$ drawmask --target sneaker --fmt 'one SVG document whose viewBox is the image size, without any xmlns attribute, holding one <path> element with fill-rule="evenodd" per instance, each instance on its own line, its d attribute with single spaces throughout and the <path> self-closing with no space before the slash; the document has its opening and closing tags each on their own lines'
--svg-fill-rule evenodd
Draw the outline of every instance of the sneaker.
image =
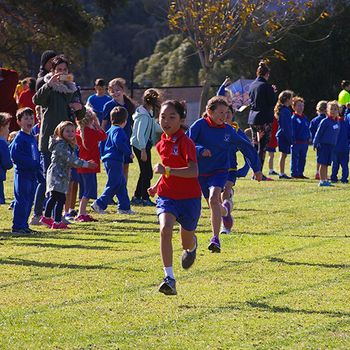
<svg viewBox="0 0 350 350">
<path fill-rule="evenodd" d="M 219 253 L 221 252 L 220 241 L 218 236 L 213 236 L 208 247 L 209 250 L 213 253 Z"/>
<path fill-rule="evenodd" d="M 74 219 L 78 214 L 79 213 L 75 210 L 72 210 L 70 211 L 64 215 L 67 219 Z"/>
<path fill-rule="evenodd" d="M 333 187 L 334 185 L 328 181 L 324 181 L 319 183 L 319 187 Z"/>
<path fill-rule="evenodd" d="M 230 201 L 226 200 L 224 200 L 223 204 L 221 205 L 227 209 L 227 215 L 222 217 L 223 226 L 228 229 L 231 230 L 231 229 L 233 225 L 233 218 L 231 214 L 232 207 Z"/>
<path fill-rule="evenodd" d="M 35 231 L 28 229 L 30 228 L 26 229 L 22 228 L 18 229 L 13 228 L 12 231 L 12 235 L 15 236 L 29 236 L 35 233 L 33 232 Z"/>
<path fill-rule="evenodd" d="M 52 217 L 48 218 L 44 216 L 43 215 L 40 219 L 40 223 L 43 225 L 47 226 L 47 227 L 51 228 L 54 222 L 55 221 L 51 218 Z"/>
<path fill-rule="evenodd" d="M 52 227 L 51 225 L 51 229 L 68 229 L 68 225 L 64 224 L 62 221 L 59 223 L 53 222 Z"/>
<path fill-rule="evenodd" d="M 140 198 L 138 198 L 134 196 L 134 198 L 133 196 L 130 202 L 131 205 L 136 206 L 142 206 L 143 204 L 143 200 Z"/>
<path fill-rule="evenodd" d="M 221 227 L 220 234 L 230 234 L 231 232 L 231 230 L 227 228 L 222 225 Z"/>
<path fill-rule="evenodd" d="M 350 182 L 347 180 L 341 180 L 341 183 L 343 184 L 347 184 Z"/>
<path fill-rule="evenodd" d="M 33 234 L 40 233 L 38 231 L 30 229 L 31 228 L 27 228 L 26 231 L 28 234 Z"/>
<path fill-rule="evenodd" d="M 61 221 L 65 224 L 67 225 L 72 223 L 73 221 L 74 223 L 74 217 L 69 217 L 67 218 L 66 216 L 62 216 Z"/>
<path fill-rule="evenodd" d="M 142 200 L 143 206 L 155 207 L 156 205 L 157 204 L 153 202 L 149 199 L 145 200 Z"/>
<path fill-rule="evenodd" d="M 91 205 L 91 207 L 96 213 L 101 214 L 107 214 L 107 212 L 101 208 L 100 208 L 96 202 L 95 200 Z"/>
<path fill-rule="evenodd" d="M 80 215 L 75 218 L 76 223 L 77 222 L 96 222 L 99 221 L 95 219 L 89 215 Z"/>
<path fill-rule="evenodd" d="M 268 174 L 269 175 L 278 175 L 278 173 L 276 171 L 272 170 L 270 170 Z"/>
<path fill-rule="evenodd" d="M 186 269 L 190 268 L 193 264 L 196 258 L 196 252 L 198 245 L 197 237 L 194 234 L 195 246 L 195 247 L 193 251 L 184 250 L 183 254 L 182 255 L 182 266 L 185 270 Z"/>
<path fill-rule="evenodd" d="M 33 216 L 30 221 L 29 224 L 32 225 L 37 226 L 41 225 L 40 218 L 41 220 L 41 216 L 37 215 L 33 215 Z"/>
<path fill-rule="evenodd" d="M 118 214 L 130 215 L 134 215 L 136 214 L 135 211 L 131 210 L 132 209 L 126 210 L 124 210 L 118 209 Z"/>
<path fill-rule="evenodd" d="M 317 173 L 315 175 L 315 180 L 320 180 L 320 175 L 321 174 Z"/>
<path fill-rule="evenodd" d="M 159 292 L 160 292 L 166 295 L 177 295 L 176 286 L 176 280 L 168 276 L 166 277 L 165 277 L 163 281 L 160 285 L 159 288 Z"/>
<path fill-rule="evenodd" d="M 299 177 L 302 179 L 309 179 L 309 177 L 303 175 L 303 174 Z"/>
<path fill-rule="evenodd" d="M 279 175 L 279 179 L 290 179 L 292 178 L 285 174 L 281 174 L 283 175 Z"/>
</svg>

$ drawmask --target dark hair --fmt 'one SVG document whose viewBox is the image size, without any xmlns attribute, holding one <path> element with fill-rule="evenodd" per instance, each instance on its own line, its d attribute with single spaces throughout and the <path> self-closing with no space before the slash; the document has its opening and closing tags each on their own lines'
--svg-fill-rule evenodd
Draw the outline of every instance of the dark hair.
<svg viewBox="0 0 350 350">
<path fill-rule="evenodd" d="M 5 125 L 9 124 L 12 118 L 12 117 L 9 113 L 3 112 L 1 112 L 0 115 L 0 127 L 4 127 Z"/>
<path fill-rule="evenodd" d="M 67 67 L 69 66 L 68 60 L 64 57 L 66 56 L 60 55 L 56 56 L 55 56 L 52 61 L 52 70 L 53 70 L 59 65 L 63 63 L 64 63 L 68 66 Z"/>
<path fill-rule="evenodd" d="M 119 106 L 115 107 L 114 107 L 110 113 L 110 118 L 112 126 L 113 125 L 119 125 L 123 123 L 127 120 L 128 114 L 128 110 L 127 112 L 126 108 Z"/>
<path fill-rule="evenodd" d="M 23 107 L 25 108 L 22 108 L 18 110 L 17 109 L 16 118 L 19 121 L 21 121 L 22 117 L 26 114 L 33 115 L 34 117 L 34 113 L 32 109 L 28 107 Z"/>
<path fill-rule="evenodd" d="M 105 87 L 106 85 L 106 84 L 105 80 L 101 78 L 97 78 L 95 81 L 95 86 Z"/>
<path fill-rule="evenodd" d="M 344 88 L 350 85 L 350 81 L 348 80 L 342 80 L 341 85 L 342 89 L 346 89 Z"/>
<path fill-rule="evenodd" d="M 35 86 L 36 88 L 36 79 L 33 77 L 28 77 L 30 78 L 26 78 L 27 82 L 28 82 L 28 86 L 30 91 L 34 92 L 36 91 Z"/>
<path fill-rule="evenodd" d="M 168 105 L 173 107 L 179 115 L 181 120 L 186 118 L 186 109 L 184 101 L 172 100 L 167 100 L 161 104 L 161 107 Z"/>
<path fill-rule="evenodd" d="M 280 111 L 284 104 L 288 99 L 292 99 L 294 94 L 293 91 L 289 90 L 285 90 L 281 92 L 278 97 L 278 100 L 274 108 L 274 111 L 275 117 L 278 121 Z"/>
<path fill-rule="evenodd" d="M 149 105 L 153 108 L 156 108 L 160 106 L 160 100 L 161 98 L 160 93 L 158 90 L 151 88 L 145 91 L 143 95 L 143 103 Z"/>
<path fill-rule="evenodd" d="M 206 110 L 210 110 L 212 111 L 216 110 L 216 109 L 219 105 L 223 105 L 227 107 L 230 105 L 228 103 L 226 97 L 222 96 L 215 96 L 208 100 L 206 107 Z"/>
<path fill-rule="evenodd" d="M 256 74 L 259 78 L 259 76 L 264 76 L 268 73 L 270 72 L 270 68 L 269 68 L 264 60 L 261 60 L 259 63 L 256 73 Z"/>
</svg>

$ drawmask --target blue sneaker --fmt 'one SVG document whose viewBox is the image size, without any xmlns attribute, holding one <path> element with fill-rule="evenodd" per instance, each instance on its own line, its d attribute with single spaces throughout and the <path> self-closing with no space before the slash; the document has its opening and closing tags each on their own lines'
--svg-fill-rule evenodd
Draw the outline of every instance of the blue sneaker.
<svg viewBox="0 0 350 350">
<path fill-rule="evenodd" d="M 143 204 L 143 200 L 140 198 L 138 198 L 134 196 L 130 201 L 130 204 L 134 206 L 142 206 Z"/>
<path fill-rule="evenodd" d="M 177 295 L 176 286 L 176 280 L 168 276 L 166 277 L 165 277 L 163 281 L 160 285 L 159 288 L 159 292 L 160 292 L 166 295 Z"/>
<path fill-rule="evenodd" d="M 218 236 L 213 236 L 208 247 L 209 250 L 213 253 L 220 253 L 221 251 L 220 241 Z"/>
<path fill-rule="evenodd" d="M 319 183 L 319 187 L 331 187 L 335 186 L 330 182 L 328 181 L 324 181 Z"/>
<path fill-rule="evenodd" d="M 149 199 L 145 200 L 142 200 L 142 205 L 148 207 L 146 206 L 151 207 L 155 207 L 156 205 L 157 204 L 153 202 Z"/>
<path fill-rule="evenodd" d="M 184 250 L 182 257 L 182 266 L 185 270 L 186 269 L 190 268 L 193 264 L 196 258 L 196 252 L 198 245 L 197 237 L 194 234 L 195 245 L 195 249 L 192 251 Z"/>
</svg>

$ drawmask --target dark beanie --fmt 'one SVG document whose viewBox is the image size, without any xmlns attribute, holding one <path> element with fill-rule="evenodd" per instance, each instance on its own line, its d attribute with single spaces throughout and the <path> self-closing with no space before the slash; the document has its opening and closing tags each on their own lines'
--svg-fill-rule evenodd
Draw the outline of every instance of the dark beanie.
<svg viewBox="0 0 350 350">
<path fill-rule="evenodd" d="M 48 61 L 52 58 L 56 56 L 57 56 L 56 52 L 55 52 L 52 50 L 47 50 L 43 52 L 41 58 L 41 62 L 40 64 L 42 68 L 43 68 Z"/>
</svg>

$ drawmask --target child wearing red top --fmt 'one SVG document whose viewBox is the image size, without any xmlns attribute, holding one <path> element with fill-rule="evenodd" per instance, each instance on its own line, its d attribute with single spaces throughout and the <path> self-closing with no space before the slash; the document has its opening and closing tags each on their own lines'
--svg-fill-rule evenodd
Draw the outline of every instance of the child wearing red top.
<svg viewBox="0 0 350 350">
<path fill-rule="evenodd" d="M 156 147 L 163 163 L 154 165 L 154 172 L 162 175 L 154 186 L 150 187 L 148 191 L 151 196 L 158 194 L 157 205 L 157 213 L 160 224 L 160 236 L 161 254 L 164 267 L 165 277 L 158 290 L 166 295 L 176 295 L 176 284 L 172 264 L 172 239 L 173 227 L 176 221 L 180 224 L 181 239 L 184 251 L 182 257 L 182 266 L 185 270 L 192 266 L 196 258 L 197 240 L 195 232 L 200 215 L 201 205 L 201 191 L 198 179 L 198 169 L 195 146 L 192 140 L 184 133 L 182 126 L 185 119 L 185 109 L 179 101 L 171 100 L 162 103 L 160 111 L 160 125 L 164 133 Z"/>
<path fill-rule="evenodd" d="M 77 142 L 79 149 L 79 157 L 84 160 L 92 160 L 97 164 L 97 168 L 79 168 L 78 172 L 80 175 L 80 187 L 79 196 L 80 200 L 79 213 L 75 220 L 81 222 L 97 221 L 87 214 L 86 208 L 89 201 L 89 199 L 97 199 L 97 176 L 96 174 L 100 172 L 100 159 L 99 142 L 106 140 L 107 136 L 105 132 L 100 125 L 96 115 L 91 108 L 87 108 L 85 116 L 82 120 L 77 120 L 78 126 L 76 134 L 77 138 Z"/>
<path fill-rule="evenodd" d="M 274 157 L 278 144 L 277 140 L 276 135 L 278 128 L 278 119 L 274 118 L 272 123 L 272 127 L 270 140 L 268 144 L 267 145 L 266 151 L 268 152 L 269 156 L 268 164 L 269 166 L 269 170 L 268 175 L 278 175 L 278 174 L 274 169 Z"/>
</svg>

